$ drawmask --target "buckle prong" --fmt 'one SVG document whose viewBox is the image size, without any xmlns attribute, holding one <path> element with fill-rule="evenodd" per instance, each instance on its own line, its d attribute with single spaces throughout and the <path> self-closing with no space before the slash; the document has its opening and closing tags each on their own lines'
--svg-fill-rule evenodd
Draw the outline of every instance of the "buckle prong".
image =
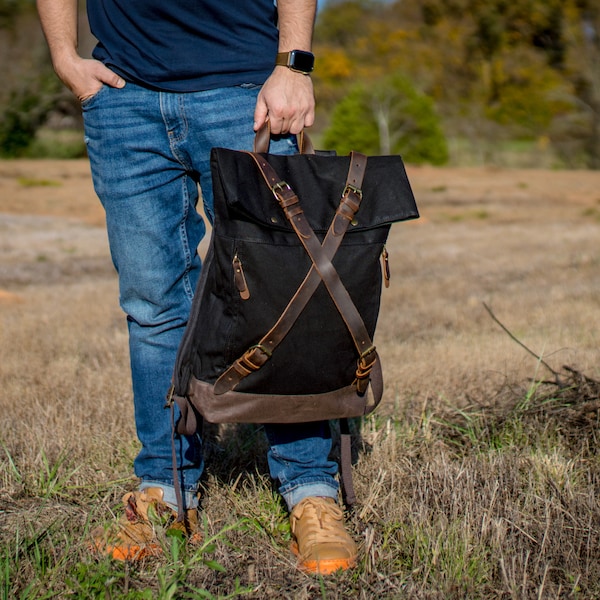
<svg viewBox="0 0 600 600">
<path fill-rule="evenodd" d="M 376 350 L 376 347 L 373 345 L 372 344 L 369 348 L 362 353 L 360 354 L 360 358 L 363 359 Z"/>
<path fill-rule="evenodd" d="M 261 344 L 257 344 L 250 347 L 249 350 L 258 349 L 262 351 L 269 359 L 272 355 L 272 351 L 271 351 L 263 345 Z"/>
<path fill-rule="evenodd" d="M 284 180 L 283 180 L 276 183 L 272 186 L 271 187 L 272 192 L 275 194 L 279 191 L 287 190 L 285 191 L 291 191 L 291 188 L 288 183 Z"/>
</svg>

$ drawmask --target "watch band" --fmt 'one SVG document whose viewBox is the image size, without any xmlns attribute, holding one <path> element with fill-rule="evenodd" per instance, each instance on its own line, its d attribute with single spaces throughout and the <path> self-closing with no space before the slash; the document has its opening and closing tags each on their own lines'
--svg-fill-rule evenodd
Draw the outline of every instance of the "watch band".
<svg viewBox="0 0 600 600">
<path fill-rule="evenodd" d="M 314 55 L 307 51 L 297 50 L 293 50 L 288 52 L 283 52 L 277 53 L 275 64 L 277 66 L 284 66 L 293 71 L 307 75 L 311 73 L 314 67 Z"/>
<path fill-rule="evenodd" d="M 279 52 L 281 53 L 277 53 L 276 58 L 275 65 L 278 66 L 288 66 L 289 61 L 291 53 L 292 52 Z"/>
</svg>

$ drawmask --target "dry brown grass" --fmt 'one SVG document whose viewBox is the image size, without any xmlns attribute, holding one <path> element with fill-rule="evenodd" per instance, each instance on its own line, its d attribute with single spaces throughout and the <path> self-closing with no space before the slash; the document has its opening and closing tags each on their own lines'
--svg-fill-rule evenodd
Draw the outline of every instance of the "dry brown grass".
<svg viewBox="0 0 600 600">
<path fill-rule="evenodd" d="M 600 173 L 417 168 L 409 171 L 423 216 L 421 222 L 396 226 L 390 238 L 393 284 L 384 294 L 377 342 L 383 359 L 387 386 L 384 404 L 376 416 L 358 424 L 355 475 L 360 504 L 348 519 L 361 546 L 362 558 L 357 571 L 322 581 L 297 572 L 289 550 L 286 514 L 267 477 L 261 432 L 246 426 L 207 430 L 208 464 L 203 503 L 206 536 L 216 535 L 214 547 L 184 550 L 169 540 L 166 557 L 135 566 L 115 565 L 89 555 L 86 535 L 92 525 L 105 522 L 124 491 L 135 486 L 130 467 L 136 450 L 129 385 L 126 332 L 98 208 L 84 162 L 12 162 L 0 163 L 0 412 L 0 579 L 3 598 L 78 597 L 142 598 L 193 597 L 192 587 L 218 595 L 235 594 L 237 578 L 253 598 L 600 598 L 599 464 L 597 455 L 600 363 L 599 290 Z M 505 334 L 482 308 L 486 301 L 504 324 L 555 369 L 569 385 L 565 388 L 528 381 L 551 378 L 551 373 Z M 208 560 L 218 561 L 227 570 L 224 574 Z"/>
</svg>

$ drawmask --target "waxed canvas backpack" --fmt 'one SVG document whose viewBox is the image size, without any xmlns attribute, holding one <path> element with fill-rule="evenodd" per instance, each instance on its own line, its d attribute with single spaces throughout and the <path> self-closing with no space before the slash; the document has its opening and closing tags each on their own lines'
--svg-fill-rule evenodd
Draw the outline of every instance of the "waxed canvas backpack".
<svg viewBox="0 0 600 600">
<path fill-rule="evenodd" d="M 298 138 L 302 153 L 289 156 L 267 154 L 264 139 L 257 136 L 254 153 L 215 148 L 210 155 L 214 194 L 214 222 L 210 244 L 176 362 L 170 399 L 181 409 L 177 432 L 189 435 L 198 429 L 200 416 L 210 422 L 288 423 L 362 416 L 372 411 L 380 401 L 383 389 L 380 359 L 373 341 L 379 310 L 382 281 L 386 277 L 385 243 L 392 223 L 419 217 L 401 156 L 368 157 L 355 152 L 346 157 L 315 153 L 307 137 Z"/>
</svg>

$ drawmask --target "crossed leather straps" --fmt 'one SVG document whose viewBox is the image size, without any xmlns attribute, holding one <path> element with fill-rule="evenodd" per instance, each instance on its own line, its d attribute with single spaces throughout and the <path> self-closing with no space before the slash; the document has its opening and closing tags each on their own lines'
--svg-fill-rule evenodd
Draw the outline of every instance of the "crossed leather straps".
<svg viewBox="0 0 600 600">
<path fill-rule="evenodd" d="M 258 370 L 268 361 L 276 347 L 281 343 L 322 281 L 325 285 L 352 337 L 359 355 L 354 384 L 359 394 L 365 394 L 374 366 L 377 383 L 373 392 L 377 403 L 381 396 L 383 386 L 377 352 L 367 331 L 362 318 L 331 261 L 338 249 L 350 223 L 359 209 L 362 198 L 361 188 L 367 161 L 366 155 L 351 152 L 349 170 L 341 200 L 322 245 L 307 221 L 297 196 L 288 184 L 280 178 L 262 154 L 248 152 L 258 166 L 262 174 L 312 261 L 310 270 L 278 320 L 268 333 L 257 344 L 252 346 L 219 377 L 214 386 L 214 393 L 218 395 L 234 389 L 245 377 Z"/>
</svg>

